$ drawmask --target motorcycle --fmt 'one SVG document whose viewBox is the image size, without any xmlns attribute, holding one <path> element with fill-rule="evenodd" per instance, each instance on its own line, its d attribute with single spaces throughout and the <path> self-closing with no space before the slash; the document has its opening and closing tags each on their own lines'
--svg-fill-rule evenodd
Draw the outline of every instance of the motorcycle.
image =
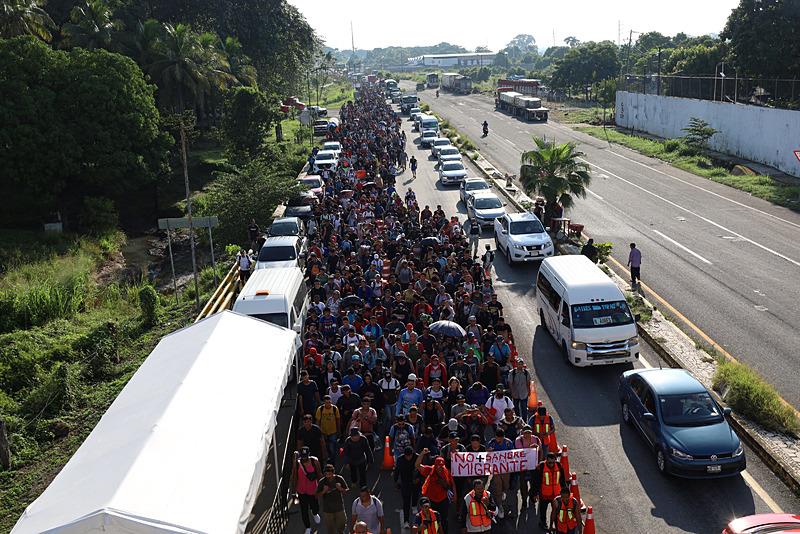
<svg viewBox="0 0 800 534">
<path fill-rule="evenodd" d="M 439 91 L 437 90 L 435 94 L 437 99 L 438 97 L 439 99 Z"/>
<path fill-rule="evenodd" d="M 484 122 L 483 127 L 483 137 L 487 137 L 489 132 L 488 124 Z"/>
</svg>

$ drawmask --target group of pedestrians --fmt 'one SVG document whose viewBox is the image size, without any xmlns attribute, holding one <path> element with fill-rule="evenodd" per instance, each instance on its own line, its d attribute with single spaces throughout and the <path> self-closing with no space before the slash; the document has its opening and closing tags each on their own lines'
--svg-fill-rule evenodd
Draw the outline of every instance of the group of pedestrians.
<svg viewBox="0 0 800 534">
<path fill-rule="evenodd" d="M 497 522 L 515 514 L 519 494 L 524 509 L 538 501 L 540 524 L 564 533 L 575 532 L 581 515 L 568 494 L 567 477 L 556 460 L 553 420 L 542 405 L 528 413 L 531 375 L 514 347 L 514 334 L 491 282 L 491 257 L 478 259 L 459 220 L 438 207 L 420 206 L 412 189 L 397 191 L 393 164 L 406 152 L 401 120 L 377 88 L 365 88 L 341 109 L 339 127 L 327 136 L 343 145 L 337 170 L 323 173 L 327 193 L 313 209 L 314 236 L 310 237 L 305 272 L 311 301 L 303 332 L 303 359 L 298 386 L 298 403 L 302 423 L 297 433 L 297 450 L 292 479 L 307 534 L 322 523 L 328 534 L 351 532 L 384 534 L 386 523 L 382 501 L 370 491 L 369 466 L 379 460 L 387 436 L 394 463 L 392 478 L 403 500 L 403 526 L 415 533 L 489 532 Z M 498 451 L 535 447 L 544 461 L 526 472 L 455 478 L 451 472 L 454 453 Z M 416 169 L 416 158 L 410 160 L 412 174 Z"/>
</svg>

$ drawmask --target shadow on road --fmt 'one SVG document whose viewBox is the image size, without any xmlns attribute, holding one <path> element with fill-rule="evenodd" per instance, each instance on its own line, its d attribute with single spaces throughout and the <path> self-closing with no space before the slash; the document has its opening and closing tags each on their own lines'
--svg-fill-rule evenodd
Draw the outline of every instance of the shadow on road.
<svg viewBox="0 0 800 534">
<path fill-rule="evenodd" d="M 700 534 L 719 531 L 734 517 L 756 514 L 756 508 L 751 491 L 747 486 L 741 476 L 720 479 L 700 480 L 685 480 L 659 473 L 656 466 L 654 454 L 637 430 L 630 426 L 621 424 L 619 429 L 623 450 L 635 472 L 639 481 L 653 504 L 650 512 L 653 517 L 662 519 L 665 523 L 682 531 Z M 696 509 L 699 503 L 707 503 L 702 514 L 687 514 L 686 510 Z"/>
</svg>

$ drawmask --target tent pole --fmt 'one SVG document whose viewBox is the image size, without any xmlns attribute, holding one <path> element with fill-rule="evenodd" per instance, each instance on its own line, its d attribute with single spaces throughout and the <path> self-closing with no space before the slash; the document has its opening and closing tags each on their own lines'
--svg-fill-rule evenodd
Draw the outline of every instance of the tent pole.
<svg viewBox="0 0 800 534">
<path fill-rule="evenodd" d="M 276 413 L 275 423 L 273 429 L 273 444 L 275 467 L 276 489 L 279 493 L 280 490 L 281 472 L 281 467 L 279 461 L 278 447 L 277 432 L 277 415 Z"/>
</svg>

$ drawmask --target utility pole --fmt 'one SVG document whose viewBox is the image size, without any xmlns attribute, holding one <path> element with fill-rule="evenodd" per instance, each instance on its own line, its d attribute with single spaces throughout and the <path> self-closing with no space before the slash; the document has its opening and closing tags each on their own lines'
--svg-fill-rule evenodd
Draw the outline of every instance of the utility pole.
<svg viewBox="0 0 800 534">
<path fill-rule="evenodd" d="M 195 298 L 197 311 L 200 311 L 199 286 L 196 260 L 195 243 L 195 236 L 192 215 L 192 205 L 188 171 L 188 164 L 186 131 L 183 114 L 180 115 L 180 134 L 184 181 L 186 197 L 187 215 L 189 226 L 189 235 L 193 274 L 195 290 Z"/>
<path fill-rule="evenodd" d="M 657 89 L 657 95 L 660 96 L 661 94 L 661 66 L 662 54 L 662 50 L 659 46 L 658 53 L 658 63 L 657 70 L 658 68 Z"/>
</svg>

